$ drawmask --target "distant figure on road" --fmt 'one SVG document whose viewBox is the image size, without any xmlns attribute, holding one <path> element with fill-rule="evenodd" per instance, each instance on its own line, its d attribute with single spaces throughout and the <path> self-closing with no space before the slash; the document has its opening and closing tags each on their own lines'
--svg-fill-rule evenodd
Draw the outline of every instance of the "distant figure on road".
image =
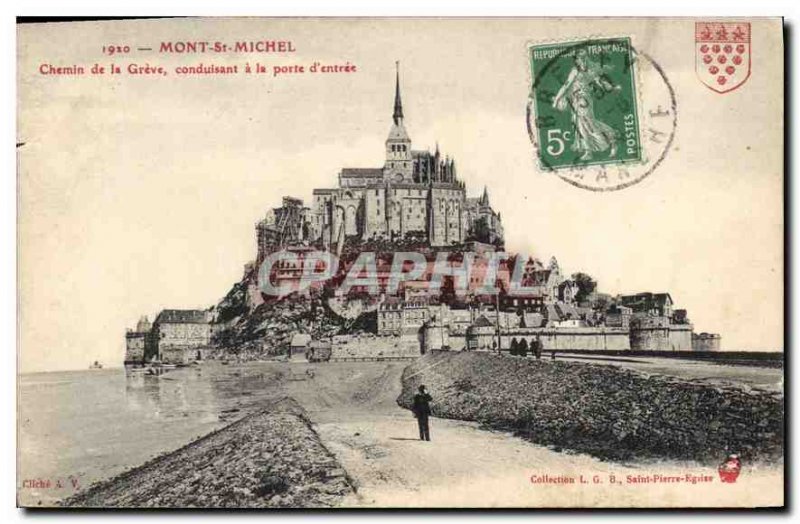
<svg viewBox="0 0 800 524">
<path fill-rule="evenodd" d="M 420 440 L 430 441 L 429 418 L 431 413 L 430 404 L 432 398 L 426 391 L 424 385 L 419 385 L 419 392 L 414 396 L 412 410 L 417 420 L 419 428 Z"/>
<path fill-rule="evenodd" d="M 534 355 L 537 360 L 541 358 L 542 352 L 542 343 L 538 335 L 537 335 L 533 342 L 532 343 L 532 351 Z"/>
</svg>

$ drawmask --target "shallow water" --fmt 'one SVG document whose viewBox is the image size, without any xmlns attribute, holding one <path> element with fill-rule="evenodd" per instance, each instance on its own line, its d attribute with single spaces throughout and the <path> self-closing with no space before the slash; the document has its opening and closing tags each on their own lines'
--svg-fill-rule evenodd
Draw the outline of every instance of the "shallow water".
<svg viewBox="0 0 800 524">
<path fill-rule="evenodd" d="M 274 394 L 277 373 L 275 365 L 264 364 L 264 373 L 239 367 L 207 364 L 199 367 L 185 368 L 157 376 L 129 373 L 122 369 L 96 370 L 23 374 L 18 378 L 18 500 L 21 505 L 49 505 L 95 482 L 120 473 L 166 451 L 176 449 L 257 407 L 264 396 Z"/>
</svg>

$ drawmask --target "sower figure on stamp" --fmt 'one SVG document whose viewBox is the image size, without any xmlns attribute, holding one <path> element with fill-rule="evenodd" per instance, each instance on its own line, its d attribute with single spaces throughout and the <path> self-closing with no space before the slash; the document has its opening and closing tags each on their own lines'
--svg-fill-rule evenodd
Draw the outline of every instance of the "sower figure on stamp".
<svg viewBox="0 0 800 524">
<path fill-rule="evenodd" d="M 412 410 L 417 420 L 419 428 L 420 440 L 430 441 L 429 418 L 431 412 L 430 405 L 432 398 L 427 392 L 424 385 L 419 385 L 419 392 L 414 396 Z"/>
<path fill-rule="evenodd" d="M 606 92 L 620 89 L 620 86 L 612 85 L 602 73 L 602 67 L 588 59 L 586 50 L 582 49 L 577 51 L 574 57 L 574 66 L 570 72 L 566 81 L 559 90 L 553 100 L 553 107 L 562 112 L 570 107 L 575 136 L 572 149 L 581 155 L 579 160 L 589 160 L 594 153 L 609 151 L 609 157 L 615 157 L 617 149 L 616 142 L 617 134 L 613 128 L 595 117 L 594 104 L 595 90 Z"/>
</svg>

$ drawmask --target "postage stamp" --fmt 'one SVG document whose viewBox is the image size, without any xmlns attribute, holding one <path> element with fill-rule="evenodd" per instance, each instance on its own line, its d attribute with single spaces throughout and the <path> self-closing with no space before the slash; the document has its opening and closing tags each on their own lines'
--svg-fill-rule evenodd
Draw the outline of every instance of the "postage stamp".
<svg viewBox="0 0 800 524">
<path fill-rule="evenodd" d="M 541 163 L 553 169 L 569 166 L 614 164 L 638 161 L 642 159 L 633 60 L 629 38 L 617 38 L 603 41 L 555 44 L 532 47 L 530 53 L 531 67 L 535 81 L 535 100 L 538 141 L 542 145 L 540 155 Z"/>
<path fill-rule="evenodd" d="M 722 94 L 730 92 L 742 86 L 747 80 L 751 74 L 750 24 L 746 22 L 696 22 L 695 27 L 696 58 L 695 60 L 697 76 L 704 85 L 716 93 Z"/>
<path fill-rule="evenodd" d="M 628 36 L 528 45 L 532 84 L 528 108 L 528 127 L 540 170 L 555 173 L 570 184 L 596 191 L 616 190 L 635 184 L 651 173 L 664 158 L 674 136 L 677 108 L 674 93 L 661 68 L 650 58 L 636 51 Z"/>
</svg>

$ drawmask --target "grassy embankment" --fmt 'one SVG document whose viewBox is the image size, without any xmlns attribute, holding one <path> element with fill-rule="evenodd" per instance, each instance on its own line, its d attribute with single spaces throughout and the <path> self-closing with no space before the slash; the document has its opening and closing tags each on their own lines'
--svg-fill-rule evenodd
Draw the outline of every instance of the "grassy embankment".
<svg viewBox="0 0 800 524">
<path fill-rule="evenodd" d="M 783 454 L 783 395 L 774 393 L 746 391 L 736 387 L 722 387 L 669 377 L 653 376 L 615 366 L 531 359 L 485 353 L 438 352 L 424 356 L 405 369 L 403 376 L 403 391 L 397 402 L 407 408 L 419 384 L 425 384 L 434 396 L 433 413 L 439 417 L 483 422 L 487 427 L 509 430 L 536 443 L 590 454 L 600 458 L 614 460 L 658 459 L 692 460 L 711 464 L 720 462 L 728 452 L 739 453 L 747 463 L 781 461 Z"/>
</svg>

